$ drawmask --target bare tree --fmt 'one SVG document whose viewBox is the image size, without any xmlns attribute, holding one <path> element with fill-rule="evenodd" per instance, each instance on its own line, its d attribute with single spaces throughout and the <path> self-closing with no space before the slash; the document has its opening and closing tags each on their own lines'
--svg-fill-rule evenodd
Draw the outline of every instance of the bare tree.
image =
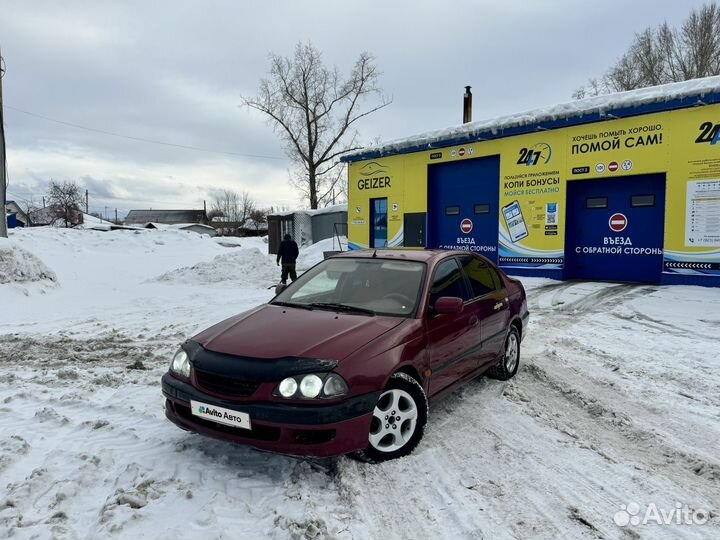
<svg viewBox="0 0 720 540">
<path fill-rule="evenodd" d="M 79 184 L 73 181 L 63 181 L 62 183 L 51 180 L 48 187 L 48 205 L 50 209 L 50 213 L 53 220 L 63 220 L 66 227 L 82 222 L 82 212 L 81 208 L 84 203 L 84 193 Z"/>
<path fill-rule="evenodd" d="M 222 228 L 224 234 L 237 235 L 244 222 L 248 219 L 255 208 L 255 203 L 248 192 L 239 193 L 228 190 L 221 190 L 212 198 L 210 214 L 216 217 L 221 217 L 224 225 Z"/>
<path fill-rule="evenodd" d="M 267 222 L 267 216 L 271 214 L 271 208 L 259 208 L 252 211 L 250 215 L 250 219 L 252 220 L 252 225 L 257 233 Z"/>
<path fill-rule="evenodd" d="M 333 172 L 339 165 L 338 159 L 341 154 L 358 149 L 356 121 L 390 104 L 391 100 L 384 97 L 378 85 L 379 75 L 373 56 L 366 52 L 362 52 L 346 80 L 341 76 L 337 67 L 329 68 L 323 64 L 321 52 L 310 43 L 297 43 L 293 59 L 271 54 L 270 76 L 261 80 L 258 96 L 254 97 L 243 97 L 244 104 L 267 115 L 269 121 L 284 140 L 287 154 L 297 166 L 296 174 L 291 176 L 290 183 L 306 196 L 311 209 L 315 209 L 330 196 L 340 179 Z M 379 103 L 366 109 L 361 108 L 362 101 L 373 96 L 379 99 Z"/>
<path fill-rule="evenodd" d="M 693 9 L 680 28 L 669 27 L 667 21 L 655 28 L 649 27 L 636 35 L 628 50 L 617 61 L 600 79 L 591 79 L 586 86 L 581 87 L 573 93 L 573 97 L 580 98 L 612 92 L 622 91 L 720 74 L 720 6 L 713 1 L 697 9 Z"/>
</svg>

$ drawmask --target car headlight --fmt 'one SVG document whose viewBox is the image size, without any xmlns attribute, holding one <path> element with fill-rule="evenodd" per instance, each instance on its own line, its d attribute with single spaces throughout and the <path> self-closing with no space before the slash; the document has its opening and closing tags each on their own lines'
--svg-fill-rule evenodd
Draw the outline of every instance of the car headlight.
<svg viewBox="0 0 720 540">
<path fill-rule="evenodd" d="M 290 398 L 295 394 L 298 388 L 297 382 L 294 378 L 290 377 L 283 380 L 280 384 L 278 388 L 279 393 L 284 397 Z"/>
<path fill-rule="evenodd" d="M 348 388 L 347 384 L 341 376 L 335 373 L 319 373 L 294 376 L 283 379 L 276 388 L 273 394 L 278 397 L 301 399 L 332 398 L 342 396 L 348 394 Z"/>
<path fill-rule="evenodd" d="M 190 374 L 190 363 L 189 358 L 187 354 L 184 350 L 180 349 L 174 356 L 171 362 L 170 367 L 171 371 L 184 377 L 189 378 Z"/>
</svg>

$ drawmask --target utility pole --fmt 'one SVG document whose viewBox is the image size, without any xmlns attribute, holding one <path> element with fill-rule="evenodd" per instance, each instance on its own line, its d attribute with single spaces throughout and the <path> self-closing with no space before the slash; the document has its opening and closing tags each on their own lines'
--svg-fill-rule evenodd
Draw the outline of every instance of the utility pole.
<svg viewBox="0 0 720 540">
<path fill-rule="evenodd" d="M 86 198 L 86 214 L 89 214 L 89 193 L 87 189 L 85 194 Z"/>
<path fill-rule="evenodd" d="M 116 207 L 115 209 L 115 223 L 117 226 L 118 222 L 118 211 Z"/>
<path fill-rule="evenodd" d="M 6 160 L 5 145 L 4 122 L 2 94 L 2 80 L 6 70 L 4 60 L 0 50 L 0 209 L 0 237 L 7 238 L 8 234 L 7 225 L 7 220 L 5 207 L 6 199 Z"/>
</svg>

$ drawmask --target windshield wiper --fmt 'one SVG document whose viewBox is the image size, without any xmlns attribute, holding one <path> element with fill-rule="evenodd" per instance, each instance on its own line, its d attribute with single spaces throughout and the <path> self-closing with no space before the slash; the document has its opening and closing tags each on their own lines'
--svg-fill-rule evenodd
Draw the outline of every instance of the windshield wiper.
<svg viewBox="0 0 720 540">
<path fill-rule="evenodd" d="M 314 310 L 312 309 L 314 308 L 307 304 L 294 303 L 278 301 L 273 301 L 275 302 L 271 302 L 271 305 L 274 305 L 286 307 L 291 307 L 304 309 L 309 310 Z"/>
<path fill-rule="evenodd" d="M 351 312 L 362 313 L 374 316 L 376 314 L 375 311 L 365 308 L 359 307 L 338 303 L 331 303 L 318 302 L 314 303 L 311 303 L 310 306 L 320 308 L 324 308 L 338 311 L 347 312 Z"/>
</svg>

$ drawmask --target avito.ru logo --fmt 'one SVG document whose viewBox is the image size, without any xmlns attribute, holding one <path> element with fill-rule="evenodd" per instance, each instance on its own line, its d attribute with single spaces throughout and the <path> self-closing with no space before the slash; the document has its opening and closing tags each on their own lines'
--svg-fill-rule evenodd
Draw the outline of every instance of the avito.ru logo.
<svg viewBox="0 0 720 540">
<path fill-rule="evenodd" d="M 661 525 L 703 525 L 709 520 L 710 512 L 703 509 L 691 509 L 685 504 L 676 502 L 673 509 L 668 510 L 658 507 L 655 503 L 651 503 L 646 507 L 644 512 L 641 512 L 641 506 L 635 502 L 631 502 L 620 506 L 621 510 L 614 515 L 613 520 L 619 527 L 645 525 L 651 523 Z"/>
</svg>

